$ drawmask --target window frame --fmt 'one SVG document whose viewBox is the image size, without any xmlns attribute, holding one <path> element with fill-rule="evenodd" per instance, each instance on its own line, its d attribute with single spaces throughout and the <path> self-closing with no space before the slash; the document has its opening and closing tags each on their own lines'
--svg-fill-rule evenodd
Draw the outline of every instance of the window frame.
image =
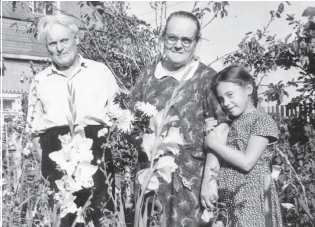
<svg viewBox="0 0 315 227">
<path fill-rule="evenodd" d="M 37 3 L 44 2 L 46 1 L 33 1 L 31 2 L 32 6 L 31 4 L 32 13 L 33 15 L 44 16 L 51 15 L 55 15 L 55 11 L 56 12 L 53 8 L 52 10 L 52 14 L 47 14 L 46 9 L 46 5 L 44 8 L 44 13 L 35 12 L 35 4 Z M 54 1 L 54 6 L 58 8 L 58 6 L 57 1 Z"/>
</svg>

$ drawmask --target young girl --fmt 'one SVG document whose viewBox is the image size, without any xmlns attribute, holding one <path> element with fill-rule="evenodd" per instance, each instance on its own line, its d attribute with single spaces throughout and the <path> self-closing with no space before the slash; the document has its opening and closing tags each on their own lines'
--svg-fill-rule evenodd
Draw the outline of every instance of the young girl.
<svg viewBox="0 0 315 227">
<path fill-rule="evenodd" d="M 232 227 L 277 227 L 282 226 L 282 221 L 279 201 L 274 182 L 271 180 L 270 163 L 272 156 L 272 148 L 269 146 L 277 141 L 278 131 L 276 124 L 270 116 L 266 113 L 256 109 L 257 101 L 257 92 L 254 80 L 246 70 L 239 66 L 230 66 L 217 74 L 213 81 L 213 89 L 223 109 L 233 121 L 230 127 L 226 145 L 219 142 L 212 130 L 214 122 L 210 119 L 206 119 L 205 132 L 211 131 L 205 138 L 205 145 L 219 156 L 221 166 L 218 174 L 219 184 L 219 197 L 220 201 L 225 203 L 228 211 L 228 219 Z"/>
</svg>

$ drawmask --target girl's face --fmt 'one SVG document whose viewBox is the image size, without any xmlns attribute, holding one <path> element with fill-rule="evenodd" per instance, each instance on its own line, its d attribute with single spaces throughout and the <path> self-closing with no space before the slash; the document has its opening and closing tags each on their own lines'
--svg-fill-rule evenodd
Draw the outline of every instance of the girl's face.
<svg viewBox="0 0 315 227">
<path fill-rule="evenodd" d="M 251 99 L 251 95 L 253 91 L 253 87 L 249 84 L 244 87 L 241 86 L 236 83 L 228 82 L 220 82 L 216 89 L 218 98 L 223 110 L 229 115 L 235 117 L 237 117 L 241 115 L 249 112 L 255 108 L 253 104 Z"/>
</svg>

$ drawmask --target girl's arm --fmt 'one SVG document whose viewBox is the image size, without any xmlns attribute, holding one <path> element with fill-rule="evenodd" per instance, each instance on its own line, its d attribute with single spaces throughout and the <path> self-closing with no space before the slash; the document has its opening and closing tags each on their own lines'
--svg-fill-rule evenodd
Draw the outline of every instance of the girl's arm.
<svg viewBox="0 0 315 227">
<path fill-rule="evenodd" d="M 221 143 L 213 132 L 212 132 L 206 136 L 205 141 L 205 145 L 211 149 L 219 156 L 227 162 L 236 167 L 248 173 L 255 165 L 268 145 L 269 141 L 267 137 L 251 135 L 248 142 L 245 152 L 233 149 Z"/>
</svg>

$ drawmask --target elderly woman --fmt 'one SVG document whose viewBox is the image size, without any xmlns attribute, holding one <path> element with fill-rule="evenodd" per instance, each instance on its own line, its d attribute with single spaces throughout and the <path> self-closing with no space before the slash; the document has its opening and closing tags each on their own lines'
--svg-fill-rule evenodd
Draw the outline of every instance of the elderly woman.
<svg viewBox="0 0 315 227">
<path fill-rule="evenodd" d="M 217 72 L 194 59 L 194 55 L 200 36 L 200 25 L 198 19 L 191 13 L 180 11 L 171 14 L 167 20 L 166 27 L 163 35 L 164 41 L 164 49 L 166 56 L 164 60 L 143 70 L 139 77 L 138 81 L 132 91 L 132 105 L 137 101 L 148 102 L 153 105 L 159 110 L 163 109 L 166 103 L 171 97 L 173 91 L 185 73 L 189 72 L 185 78 L 184 91 L 183 96 L 180 100 L 174 107 L 175 114 L 179 116 L 179 125 L 185 141 L 185 146 L 181 146 L 179 154 L 175 158 L 175 163 L 179 166 L 170 184 L 165 183 L 161 183 L 157 193 L 156 205 L 161 208 L 165 206 L 165 212 L 167 220 L 167 226 L 201 226 L 204 224 L 201 220 L 201 212 L 199 199 L 201 190 L 202 203 L 209 208 L 216 196 L 216 185 L 215 181 L 210 181 L 214 171 L 218 170 L 218 162 L 212 153 L 208 153 L 206 158 L 203 149 L 204 136 L 203 131 L 204 116 L 213 117 L 218 120 L 218 125 L 215 129 L 215 133 L 224 132 L 228 124 L 220 124 L 228 121 L 228 119 L 222 111 L 218 102 L 210 89 L 211 79 Z M 147 160 L 146 155 L 140 154 L 139 162 L 143 165 Z M 178 190 L 174 188 L 174 182 L 179 182 L 180 186 Z"/>
</svg>

